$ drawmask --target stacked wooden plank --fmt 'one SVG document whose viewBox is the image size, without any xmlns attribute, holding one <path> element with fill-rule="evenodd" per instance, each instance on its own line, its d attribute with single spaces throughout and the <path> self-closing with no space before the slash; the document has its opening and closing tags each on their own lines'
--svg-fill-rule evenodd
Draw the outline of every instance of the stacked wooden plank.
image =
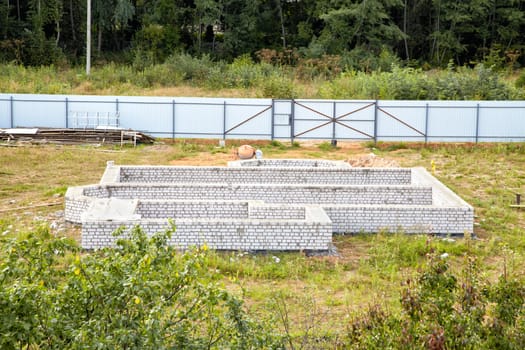
<svg viewBox="0 0 525 350">
<path fill-rule="evenodd" d="M 13 129 L 0 129 L 0 142 L 20 142 L 43 143 L 80 144 L 121 144 L 125 143 L 140 144 L 150 144 L 154 142 L 154 138 L 150 136 L 138 131 L 118 129 L 92 129 L 48 128 L 15 128 Z"/>
</svg>

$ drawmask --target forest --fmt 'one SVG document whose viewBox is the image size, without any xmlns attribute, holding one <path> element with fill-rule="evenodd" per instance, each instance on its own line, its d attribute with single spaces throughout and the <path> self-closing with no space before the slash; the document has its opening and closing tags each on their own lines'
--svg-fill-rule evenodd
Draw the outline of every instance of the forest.
<svg viewBox="0 0 525 350">
<path fill-rule="evenodd" d="M 344 67 L 360 70 L 375 69 L 365 63 L 380 55 L 389 55 L 398 59 L 407 66 L 417 68 L 445 67 L 451 63 L 457 66 L 474 66 L 479 63 L 519 67 L 525 63 L 521 54 L 525 41 L 525 0 L 282 0 L 92 0 L 92 49 L 95 61 L 104 62 L 113 61 L 142 67 L 162 63 L 173 54 L 186 54 L 196 57 L 208 56 L 212 60 L 230 62 L 241 55 L 249 55 L 254 59 L 268 59 L 281 65 L 294 65 L 298 59 L 320 59 L 324 57 L 337 57 Z M 83 64 L 85 60 L 87 0 L 5 0 L 0 5 L 0 61 L 28 66 L 53 65 L 66 66 Z"/>
</svg>

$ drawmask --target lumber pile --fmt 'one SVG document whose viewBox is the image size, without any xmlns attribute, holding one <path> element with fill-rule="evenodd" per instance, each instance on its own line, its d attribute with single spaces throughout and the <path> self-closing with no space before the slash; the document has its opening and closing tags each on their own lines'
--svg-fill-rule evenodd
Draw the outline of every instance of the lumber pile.
<svg viewBox="0 0 525 350">
<path fill-rule="evenodd" d="M 75 144 L 140 144 L 150 144 L 154 142 L 154 138 L 141 132 L 131 130 L 115 129 L 92 129 L 48 128 L 14 128 L 12 129 L 0 129 L 0 142 L 19 142 L 42 143 Z"/>
</svg>

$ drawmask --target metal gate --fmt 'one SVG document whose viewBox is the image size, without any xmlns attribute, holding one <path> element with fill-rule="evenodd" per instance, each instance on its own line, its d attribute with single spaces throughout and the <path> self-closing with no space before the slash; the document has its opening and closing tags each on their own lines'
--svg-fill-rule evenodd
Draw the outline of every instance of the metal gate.
<svg viewBox="0 0 525 350">
<path fill-rule="evenodd" d="M 303 139 L 364 140 L 374 139 L 376 103 L 372 101 L 352 101 L 274 100 L 273 127 L 273 138 Z"/>
</svg>

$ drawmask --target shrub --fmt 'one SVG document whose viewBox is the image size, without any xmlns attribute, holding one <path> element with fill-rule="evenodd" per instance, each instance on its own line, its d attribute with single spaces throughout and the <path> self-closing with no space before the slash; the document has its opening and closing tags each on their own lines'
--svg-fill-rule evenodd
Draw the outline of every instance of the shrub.
<svg viewBox="0 0 525 350">
<path fill-rule="evenodd" d="M 277 347 L 280 341 L 260 323 L 251 320 L 243 310 L 243 301 L 224 290 L 219 283 L 221 276 L 206 266 L 207 246 L 197 248 L 181 254 L 167 244 L 170 236 L 170 231 L 148 237 L 140 228 L 136 227 L 129 232 L 129 238 L 119 237 L 116 249 L 105 249 L 83 255 L 73 242 L 52 237 L 46 229 L 30 235 L 24 240 L 4 239 L 0 247 L 0 344 L 1 349 L 36 348 L 67 348 L 71 349 L 100 348 L 246 348 Z"/>
<path fill-rule="evenodd" d="M 290 99 L 298 97 L 299 93 L 295 83 L 290 79 L 286 77 L 277 75 L 271 75 L 271 76 L 260 80 L 259 85 L 261 88 L 262 93 L 262 97 L 269 98 L 273 98 Z"/>
<path fill-rule="evenodd" d="M 357 47 L 352 50 L 342 55 L 341 64 L 345 69 L 346 71 L 350 71 L 354 70 L 366 72 L 381 71 L 386 72 L 391 71 L 392 66 L 399 66 L 402 62 L 393 51 L 387 47 L 383 47 L 379 53 L 371 51 L 365 47 Z"/>
<path fill-rule="evenodd" d="M 518 88 L 524 88 L 525 86 L 525 70 L 522 70 L 515 82 L 515 87 Z"/>
<path fill-rule="evenodd" d="M 468 99 L 481 100 L 515 99 L 524 94 L 506 84 L 497 73 L 479 64 L 475 69 L 462 68 L 458 69 L 450 65 L 448 70 L 441 72 L 424 72 L 420 69 L 404 68 L 393 65 L 390 72 L 375 71 L 369 74 L 358 71 L 347 72 L 332 81 L 322 84 L 318 92 L 323 98 L 346 99 L 383 99 L 406 100 L 464 100 Z"/>
<path fill-rule="evenodd" d="M 354 71 L 342 73 L 337 79 L 321 84 L 318 94 L 319 94 L 321 98 L 334 99 L 378 99 L 380 95 L 380 87 L 377 80 L 362 72 Z"/>
<path fill-rule="evenodd" d="M 197 83 L 205 81 L 209 75 L 213 65 L 210 56 L 204 54 L 202 57 L 198 58 L 185 53 L 171 55 L 166 61 L 164 65 L 172 72 L 177 72 L 178 76 L 184 77 L 184 80 L 189 80 Z"/>
<path fill-rule="evenodd" d="M 446 256 L 436 254 L 433 248 L 429 246 L 426 266 L 415 279 L 410 278 L 406 280 L 401 299 L 402 310 L 400 314 L 389 312 L 377 305 L 372 306 L 363 314 L 357 315 L 348 327 L 348 340 L 352 348 L 363 349 L 391 348 L 396 349 L 414 348 L 443 349 L 455 348 L 466 349 L 492 349 L 496 348 L 513 349 L 523 348 L 525 344 L 525 288 L 522 281 L 503 275 L 495 285 L 481 279 L 477 260 L 468 254 L 465 257 L 464 268 L 459 277 L 451 273 Z"/>
</svg>

